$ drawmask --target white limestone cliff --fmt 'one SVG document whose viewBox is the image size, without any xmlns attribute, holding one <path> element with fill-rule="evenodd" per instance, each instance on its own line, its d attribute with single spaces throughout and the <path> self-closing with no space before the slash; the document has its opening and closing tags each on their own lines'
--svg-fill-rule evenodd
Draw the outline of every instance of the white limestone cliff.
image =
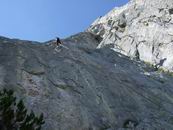
<svg viewBox="0 0 173 130">
<path fill-rule="evenodd" d="M 143 61 L 148 62 L 158 67 L 164 68 L 166 70 L 173 71 L 173 0 L 133 0 L 124 6 L 119 8 L 115 8 L 106 15 L 97 19 L 89 28 L 88 31 L 98 35 L 101 35 L 103 39 L 101 43 L 99 44 L 98 48 L 108 45 L 114 50 L 121 53 L 131 57 L 132 58 L 136 58 Z"/>
</svg>

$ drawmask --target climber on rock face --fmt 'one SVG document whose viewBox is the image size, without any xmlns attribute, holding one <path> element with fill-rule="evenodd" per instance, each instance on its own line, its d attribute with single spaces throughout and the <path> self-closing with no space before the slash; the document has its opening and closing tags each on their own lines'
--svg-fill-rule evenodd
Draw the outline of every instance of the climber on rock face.
<svg viewBox="0 0 173 130">
<path fill-rule="evenodd" d="M 55 49 L 54 47 L 55 52 L 60 52 L 63 48 L 68 49 L 70 49 L 64 45 L 61 44 L 63 43 L 58 36 L 57 38 L 56 36 L 56 42 L 52 42 L 57 45 L 56 46 Z"/>
<path fill-rule="evenodd" d="M 62 44 L 62 43 L 59 37 L 56 37 L 56 45 L 58 46 Z"/>
</svg>

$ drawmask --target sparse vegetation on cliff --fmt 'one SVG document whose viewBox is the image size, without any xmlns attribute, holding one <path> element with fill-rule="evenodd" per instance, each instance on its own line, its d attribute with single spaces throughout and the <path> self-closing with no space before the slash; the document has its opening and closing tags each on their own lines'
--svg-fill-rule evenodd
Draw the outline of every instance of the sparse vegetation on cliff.
<svg viewBox="0 0 173 130">
<path fill-rule="evenodd" d="M 41 130 L 41 127 L 44 123 L 43 114 L 42 114 L 38 117 L 35 115 L 33 111 L 30 112 L 30 114 L 24 105 L 23 100 L 18 101 L 20 102 L 15 101 L 17 100 L 14 94 L 13 90 L 9 90 L 3 89 L 4 90 L 0 91 L 0 130 Z"/>
</svg>

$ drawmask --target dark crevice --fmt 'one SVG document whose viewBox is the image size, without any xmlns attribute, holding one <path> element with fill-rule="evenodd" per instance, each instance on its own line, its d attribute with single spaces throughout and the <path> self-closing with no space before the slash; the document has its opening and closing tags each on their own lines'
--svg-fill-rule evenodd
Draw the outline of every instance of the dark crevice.
<svg viewBox="0 0 173 130">
<path fill-rule="evenodd" d="M 173 8 L 172 8 L 170 9 L 169 10 L 169 14 L 173 14 Z"/>
</svg>

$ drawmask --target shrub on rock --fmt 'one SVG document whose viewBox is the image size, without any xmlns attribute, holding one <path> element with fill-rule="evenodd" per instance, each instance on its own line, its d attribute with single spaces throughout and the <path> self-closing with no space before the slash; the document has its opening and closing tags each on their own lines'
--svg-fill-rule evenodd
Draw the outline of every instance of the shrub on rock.
<svg viewBox="0 0 173 130">
<path fill-rule="evenodd" d="M 24 105 L 23 101 L 21 99 L 18 103 L 16 100 L 16 96 L 15 98 L 13 90 L 9 90 L 3 89 L 4 90 L 0 91 L 0 130 L 41 130 L 41 127 L 44 123 L 43 114 L 42 114 L 38 117 L 35 115 L 33 111 L 30 112 L 32 113 L 28 113 L 28 111 Z"/>
</svg>

